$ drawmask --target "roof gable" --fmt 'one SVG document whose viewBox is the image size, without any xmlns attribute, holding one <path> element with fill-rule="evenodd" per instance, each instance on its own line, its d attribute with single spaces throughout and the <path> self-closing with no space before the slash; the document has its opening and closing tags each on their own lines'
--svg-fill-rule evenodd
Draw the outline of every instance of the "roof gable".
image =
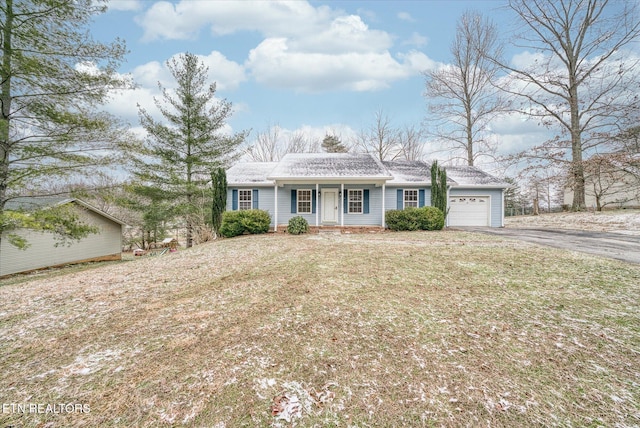
<svg viewBox="0 0 640 428">
<path fill-rule="evenodd" d="M 4 208 L 9 211 L 34 211 L 42 209 L 52 208 L 70 203 L 75 203 L 122 226 L 126 224 L 122 221 L 77 198 L 56 196 L 43 196 L 41 197 L 19 197 L 8 200 Z"/>
</svg>

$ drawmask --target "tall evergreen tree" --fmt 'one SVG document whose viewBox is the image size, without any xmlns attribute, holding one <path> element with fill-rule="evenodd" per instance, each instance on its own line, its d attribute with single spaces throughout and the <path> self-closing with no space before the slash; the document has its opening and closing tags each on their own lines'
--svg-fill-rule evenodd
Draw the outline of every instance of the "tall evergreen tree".
<svg viewBox="0 0 640 428">
<path fill-rule="evenodd" d="M 114 118 L 98 110 L 99 106 L 105 102 L 110 89 L 126 87 L 128 83 L 115 73 L 126 52 L 125 44 L 120 39 L 108 44 L 93 40 L 87 29 L 94 15 L 106 11 L 106 1 L 86 0 L 0 0 L 0 106 L 0 233 L 25 226 L 28 217 L 13 215 L 10 222 L 5 214 L 5 207 L 10 200 L 20 196 L 47 195 L 43 185 L 88 171 L 94 174 L 114 159 L 114 149 L 119 142 L 128 140 L 126 135 Z M 58 221 L 47 214 L 47 222 L 41 224 L 41 228 L 55 231 L 50 222 Z"/>
<path fill-rule="evenodd" d="M 207 84 L 208 70 L 194 54 L 188 53 L 177 56 L 166 63 L 177 84 L 175 92 L 171 91 L 159 84 L 163 100 L 155 99 L 155 103 L 165 121 L 158 121 L 145 109 L 139 108 L 140 121 L 148 136 L 139 156 L 133 160 L 133 172 L 139 183 L 136 190 L 142 194 L 152 194 L 157 198 L 170 202 L 173 206 L 175 215 L 182 218 L 186 227 L 186 247 L 192 247 L 196 213 L 207 193 L 207 187 L 212 169 L 227 166 L 237 155 L 237 148 L 245 139 L 246 131 L 227 136 L 222 130 L 232 113 L 232 104 L 225 100 L 215 100 L 216 84 Z"/>
<path fill-rule="evenodd" d="M 431 167 L 431 205 L 441 210 L 446 217 L 447 214 L 447 177 L 445 169 L 439 166 L 437 161 L 434 161 Z"/>
<path fill-rule="evenodd" d="M 227 182 L 225 168 L 217 168 L 211 173 L 212 185 L 212 228 L 217 237 L 222 221 L 222 215 L 226 209 L 227 189 Z"/>
</svg>

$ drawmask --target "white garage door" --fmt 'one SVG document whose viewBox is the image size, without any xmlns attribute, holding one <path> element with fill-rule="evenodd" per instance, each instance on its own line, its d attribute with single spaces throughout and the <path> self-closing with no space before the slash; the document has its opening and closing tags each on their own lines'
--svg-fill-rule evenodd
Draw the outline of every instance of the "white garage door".
<svg viewBox="0 0 640 428">
<path fill-rule="evenodd" d="M 451 196 L 449 199 L 449 226 L 489 226 L 490 198 L 482 196 Z"/>
</svg>

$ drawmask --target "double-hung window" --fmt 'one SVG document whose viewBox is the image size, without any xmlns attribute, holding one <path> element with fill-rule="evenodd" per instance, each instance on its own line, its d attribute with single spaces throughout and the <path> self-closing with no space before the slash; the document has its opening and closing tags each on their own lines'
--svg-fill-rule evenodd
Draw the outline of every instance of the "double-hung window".
<svg viewBox="0 0 640 428">
<path fill-rule="evenodd" d="M 309 189 L 299 189 L 297 192 L 297 214 L 312 214 L 312 191 Z"/>
<path fill-rule="evenodd" d="M 403 197 L 404 208 L 411 207 L 418 207 L 418 190 L 416 189 L 405 189 L 404 192 L 404 199 Z"/>
<path fill-rule="evenodd" d="M 239 190 L 238 193 L 238 209 L 241 210 L 248 210 L 252 209 L 253 205 L 252 196 L 252 190 Z"/>
<path fill-rule="evenodd" d="M 363 190 L 348 190 L 348 214 L 363 214 Z"/>
</svg>

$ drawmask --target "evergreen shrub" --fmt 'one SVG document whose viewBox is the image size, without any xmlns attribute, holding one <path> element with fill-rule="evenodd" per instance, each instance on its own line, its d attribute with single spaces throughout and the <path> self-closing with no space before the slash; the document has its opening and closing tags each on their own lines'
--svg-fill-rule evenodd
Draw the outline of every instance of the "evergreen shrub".
<svg viewBox="0 0 640 428">
<path fill-rule="evenodd" d="M 411 207 L 403 210 L 388 210 L 385 215 L 387 225 L 391 231 L 436 230 L 441 230 L 444 226 L 444 215 L 441 210 L 435 207 L 426 206 L 421 208 L 415 208 Z"/>
<path fill-rule="evenodd" d="M 224 237 L 228 238 L 244 234 L 260 234 L 268 232 L 271 219 L 269 213 L 263 210 L 254 209 L 250 210 L 228 211 L 223 213 L 222 224 L 220 228 L 220 234 Z"/>
<path fill-rule="evenodd" d="M 287 232 L 294 235 L 297 235 L 308 232 L 309 226 L 307 220 L 300 216 L 295 216 L 289 220 L 287 228 Z"/>
</svg>

